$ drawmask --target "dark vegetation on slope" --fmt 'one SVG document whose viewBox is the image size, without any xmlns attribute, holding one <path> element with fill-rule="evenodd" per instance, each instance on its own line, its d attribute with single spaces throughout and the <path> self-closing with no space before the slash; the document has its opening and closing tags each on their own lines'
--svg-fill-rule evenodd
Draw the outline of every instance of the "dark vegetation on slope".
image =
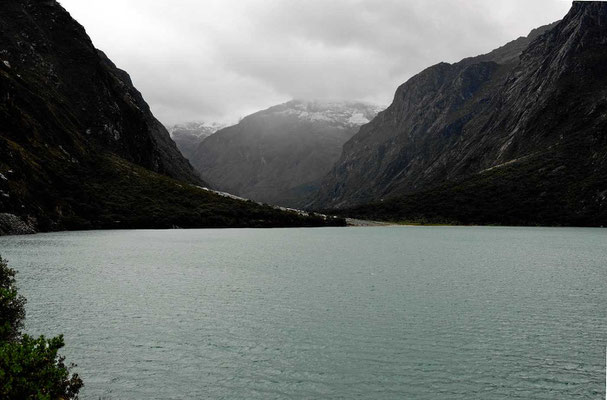
<svg viewBox="0 0 607 400">
<path fill-rule="evenodd" d="M 194 185 L 180 182 L 129 163 L 115 156 L 100 157 L 97 164 L 101 167 L 88 175 L 64 173 L 65 179 L 82 180 L 84 184 L 76 190 L 72 190 L 69 184 L 61 190 L 76 212 L 71 216 L 67 216 L 61 220 L 65 229 L 169 228 L 173 227 L 188 228 L 260 227 L 297 227 L 340 226 L 346 224 L 342 219 L 326 218 L 317 215 L 303 216 L 295 212 L 279 210 L 266 205 L 261 205 L 251 201 L 243 201 L 217 195 Z"/>
<path fill-rule="evenodd" d="M 573 143 L 558 150 L 553 154 L 540 153 L 520 162 L 493 169 L 479 174 L 460 183 L 451 183 L 406 196 L 386 199 L 380 202 L 329 212 L 346 217 L 402 223 L 484 225 L 538 226 L 607 226 L 607 169 L 603 160 L 597 159 L 604 156 L 607 146 L 604 141 L 597 149 L 597 142 L 583 144 Z M 588 176 L 584 172 L 601 164 L 596 174 Z M 579 159 L 580 152 L 592 154 L 597 158 Z"/>
<path fill-rule="evenodd" d="M 302 216 L 294 212 L 279 211 L 271 207 L 220 196 L 187 182 L 179 182 L 171 178 L 150 171 L 109 153 L 92 156 L 76 166 L 59 163 L 51 169 L 53 184 L 49 185 L 34 174 L 24 177 L 25 185 L 18 186 L 19 180 L 11 179 L 4 184 L 12 185 L 7 189 L 12 193 L 25 192 L 33 185 L 37 188 L 32 204 L 24 203 L 24 196 L 14 203 L 3 202 L 5 212 L 17 214 L 21 206 L 34 209 L 40 206 L 47 208 L 53 207 L 62 213 L 51 217 L 46 214 L 36 214 L 37 227 L 40 231 L 89 229 L 168 228 L 253 227 L 278 227 L 343 225 L 345 221 L 338 219 L 325 219 L 319 216 Z"/>
</svg>

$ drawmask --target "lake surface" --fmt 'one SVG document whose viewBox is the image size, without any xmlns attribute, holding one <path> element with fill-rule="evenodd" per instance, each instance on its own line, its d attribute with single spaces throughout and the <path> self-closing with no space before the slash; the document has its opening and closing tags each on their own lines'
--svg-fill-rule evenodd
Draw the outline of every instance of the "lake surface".
<svg viewBox="0 0 607 400">
<path fill-rule="evenodd" d="M 578 229 L 463 227 L 375 227 L 367 228 L 129 231 L 71 232 L 0 238 L 0 252 L 18 272 L 18 284 L 28 301 L 26 331 L 32 334 L 65 334 L 67 355 L 85 381 L 82 399 L 498 399 L 605 399 L 605 350 L 607 342 L 607 229 Z"/>
</svg>

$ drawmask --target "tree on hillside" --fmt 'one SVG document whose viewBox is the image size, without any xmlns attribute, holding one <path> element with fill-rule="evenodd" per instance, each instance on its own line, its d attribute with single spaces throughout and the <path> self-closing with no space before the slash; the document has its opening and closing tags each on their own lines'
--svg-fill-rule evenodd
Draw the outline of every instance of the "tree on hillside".
<svg viewBox="0 0 607 400">
<path fill-rule="evenodd" d="M 84 384 L 77 374 L 71 374 L 64 362 L 65 358 L 57 353 L 64 345 L 63 336 L 47 339 L 43 336 L 36 338 L 21 333 L 25 313 L 25 298 L 18 294 L 15 284 L 15 271 L 9 268 L 5 260 L 0 257 L 0 399 L 54 400 L 65 399 L 77 399 L 79 391 Z"/>
</svg>

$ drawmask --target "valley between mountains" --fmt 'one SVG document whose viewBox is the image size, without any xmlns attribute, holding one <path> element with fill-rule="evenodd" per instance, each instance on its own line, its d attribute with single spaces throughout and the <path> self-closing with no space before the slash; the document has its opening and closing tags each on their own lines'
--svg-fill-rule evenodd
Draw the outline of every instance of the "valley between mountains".
<svg viewBox="0 0 607 400">
<path fill-rule="evenodd" d="M 607 42 L 607 4 L 603 2 L 574 2 L 570 12 L 560 21 L 539 28 L 487 54 L 465 59 L 455 64 L 440 63 L 419 73 L 397 89 L 392 104 L 386 108 L 352 103 L 345 104 L 293 101 L 246 117 L 237 125 L 223 129 L 200 141 L 196 150 L 182 148 L 201 175 L 217 188 L 259 201 L 333 213 L 364 219 L 449 224 L 545 225 L 602 226 L 607 224 Z"/>
<path fill-rule="evenodd" d="M 441 63 L 425 69 L 398 87 L 389 107 L 356 101 L 294 100 L 248 115 L 235 124 L 191 122 L 165 128 L 155 117 L 129 77 L 93 45 L 84 29 L 55 1 L 17 0 L 0 4 L 0 233 L 109 228 L 163 228 L 321 226 L 343 225 L 345 217 L 377 221 L 454 224 L 603 226 L 607 224 L 607 6 L 606 2 L 575 2 L 564 19 L 537 29 L 489 53 L 451 64 Z M 221 196 L 201 186 L 247 199 Z M 291 211 L 287 208 L 307 209 L 311 214 Z"/>
</svg>

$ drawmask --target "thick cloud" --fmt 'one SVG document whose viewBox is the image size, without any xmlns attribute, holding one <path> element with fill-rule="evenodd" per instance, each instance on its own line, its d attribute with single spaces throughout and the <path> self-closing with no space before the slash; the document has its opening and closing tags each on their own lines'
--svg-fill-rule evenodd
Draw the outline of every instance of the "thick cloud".
<svg viewBox="0 0 607 400">
<path fill-rule="evenodd" d="M 554 0 L 236 0 L 59 0 L 86 29 L 97 47 L 105 51 L 118 66 L 128 71 L 159 119 L 167 124 L 195 120 L 232 122 L 239 117 L 292 98 L 367 100 L 388 105 L 396 87 L 424 68 L 441 61 L 454 62 L 462 58 L 487 52 L 540 26 L 562 18 L 570 7 L 571 1 Z"/>
</svg>

